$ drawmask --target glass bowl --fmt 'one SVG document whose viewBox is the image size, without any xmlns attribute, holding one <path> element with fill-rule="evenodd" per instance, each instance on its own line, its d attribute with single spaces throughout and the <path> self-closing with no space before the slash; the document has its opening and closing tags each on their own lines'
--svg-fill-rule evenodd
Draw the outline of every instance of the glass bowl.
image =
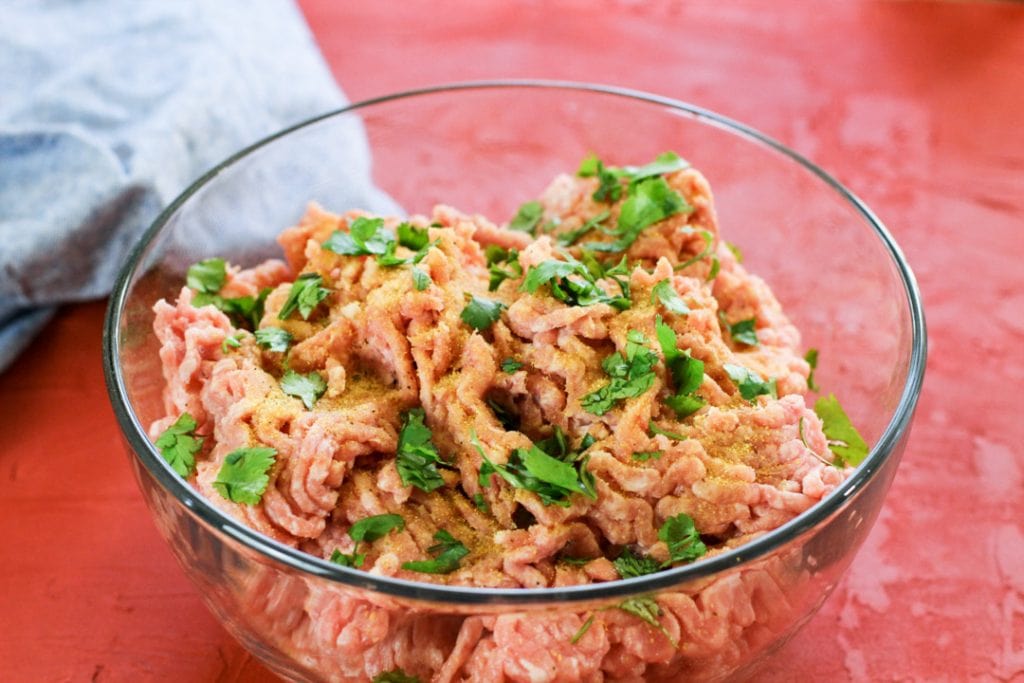
<svg viewBox="0 0 1024 683">
<path fill-rule="evenodd" d="M 109 395 L 126 441 L 135 475 L 160 532 L 212 611 L 245 646 L 278 674 L 294 680 L 369 680 L 379 672 L 400 668 L 425 680 L 449 661 L 432 680 L 461 680 L 466 671 L 490 667 L 487 680 L 593 680 L 565 664 L 567 648 L 589 647 L 585 657 L 605 661 L 605 680 L 718 680 L 747 676 L 809 619 L 836 585 L 876 518 L 903 451 L 923 379 L 926 344 L 923 314 L 916 282 L 900 250 L 878 218 L 843 186 L 804 158 L 748 127 L 690 104 L 620 88 L 555 82 L 486 82 L 422 89 L 358 103 L 284 130 L 243 150 L 200 178 L 163 212 L 137 245 L 112 294 L 105 330 L 104 361 Z M 713 188 L 723 238 L 742 246 L 749 269 L 767 280 L 804 337 L 804 345 L 821 350 L 817 382 L 839 396 L 872 449 L 863 463 L 826 499 L 779 528 L 713 558 L 647 576 L 622 581 L 543 589 L 480 589 L 404 581 L 340 567 L 278 543 L 218 511 L 172 471 L 147 437 L 147 426 L 163 415 L 161 362 L 152 328 L 154 301 L 175 296 L 191 263 L 218 255 L 247 266 L 279 253 L 273 237 L 299 217 L 311 199 L 338 213 L 357 208 L 386 213 L 427 213 L 438 202 L 505 221 L 558 172 L 573 170 L 590 151 L 613 163 L 641 163 L 666 150 L 676 151 L 704 173 Z M 676 643 L 645 665 L 636 652 L 662 636 L 638 619 L 627 640 L 595 647 L 602 633 L 573 645 L 572 635 L 588 616 L 651 595 L 687 606 L 664 622 Z M 473 649 L 482 635 L 492 634 L 490 656 Z M 516 654 L 547 663 L 532 671 Z M 472 651 L 467 670 L 456 671 Z"/>
</svg>

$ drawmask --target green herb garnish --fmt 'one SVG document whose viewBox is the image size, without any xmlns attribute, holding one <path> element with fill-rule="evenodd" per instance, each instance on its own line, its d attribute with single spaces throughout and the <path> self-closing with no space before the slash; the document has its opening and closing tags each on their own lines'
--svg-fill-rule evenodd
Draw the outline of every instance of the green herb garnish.
<svg viewBox="0 0 1024 683">
<path fill-rule="evenodd" d="M 468 548 L 444 529 L 440 529 L 432 536 L 438 543 L 428 548 L 427 552 L 435 557 L 431 560 L 404 562 L 401 568 L 413 571 L 434 574 L 447 574 L 459 568 L 461 559 L 470 553 Z"/>
<path fill-rule="evenodd" d="M 412 276 L 414 287 L 417 291 L 424 291 L 433 282 L 429 274 L 417 267 L 412 267 Z"/>
<path fill-rule="evenodd" d="M 329 295 L 329 290 L 323 287 L 323 278 L 318 273 L 306 273 L 299 276 L 292 285 L 287 298 L 278 315 L 278 319 L 285 320 L 293 313 L 298 310 L 303 319 L 307 319 L 317 305 Z"/>
<path fill-rule="evenodd" d="M 638 462 L 645 462 L 651 460 L 658 460 L 663 456 L 664 452 L 660 450 L 656 450 L 654 451 L 639 451 L 632 453 L 632 459 Z"/>
<path fill-rule="evenodd" d="M 349 231 L 336 230 L 322 245 L 324 249 L 342 255 L 362 256 L 367 255 L 383 255 L 387 253 L 389 244 L 395 241 L 394 235 L 384 227 L 384 220 L 380 218 L 369 218 L 361 216 L 354 219 L 349 225 Z"/>
<path fill-rule="evenodd" d="M 282 376 L 279 383 L 282 390 L 285 394 L 301 399 L 307 409 L 312 410 L 317 401 L 325 392 L 327 388 L 327 383 L 319 373 L 314 371 L 305 374 L 301 374 L 289 369 Z"/>
<path fill-rule="evenodd" d="M 405 527 L 404 519 L 400 515 L 394 514 L 383 514 L 363 518 L 352 525 L 348 532 L 355 544 L 353 553 L 349 554 L 342 553 L 335 548 L 329 561 L 348 567 L 362 567 L 365 561 L 366 554 L 357 552 L 360 541 L 370 543 L 383 537 L 393 530 L 402 531 Z"/>
<path fill-rule="evenodd" d="M 869 447 L 853 424 L 835 396 L 830 393 L 828 397 L 822 397 L 817 400 L 814 406 L 814 410 L 822 422 L 824 431 L 830 449 L 835 456 L 835 465 L 840 467 L 848 465 L 856 466 L 862 462 L 869 452 Z"/>
<path fill-rule="evenodd" d="M 416 676 L 406 674 L 403 669 L 399 668 L 394 670 L 379 674 L 372 679 L 371 683 L 421 683 L 420 679 Z"/>
<path fill-rule="evenodd" d="M 744 260 L 743 254 L 739 247 L 732 243 L 725 241 L 724 243 L 725 245 L 733 255 L 738 263 L 742 264 Z"/>
<path fill-rule="evenodd" d="M 629 248 L 646 228 L 671 216 L 683 212 L 691 212 L 693 209 L 680 194 L 670 187 L 661 176 L 644 179 L 629 186 L 628 198 L 621 205 L 616 229 L 610 233 L 617 240 L 607 243 L 587 243 L 587 247 L 596 251 L 613 252 L 620 252 Z"/>
<path fill-rule="evenodd" d="M 658 534 L 658 538 L 666 543 L 671 558 L 661 566 L 667 567 L 680 562 L 691 562 L 705 555 L 707 551 L 707 547 L 701 540 L 692 518 L 683 512 L 675 516 L 667 518 L 660 528 Z"/>
<path fill-rule="evenodd" d="M 658 282 L 652 289 L 651 302 L 655 305 L 659 300 L 665 308 L 670 312 L 679 315 L 686 315 L 691 311 L 667 278 Z"/>
<path fill-rule="evenodd" d="M 581 405 L 586 411 L 596 415 L 605 415 L 618 401 L 639 396 L 649 390 L 653 384 L 655 376 L 653 369 L 658 359 L 656 354 L 647 347 L 648 341 L 640 331 L 630 330 L 627 334 L 626 352 L 625 357 L 617 351 L 603 360 L 602 367 L 607 375 L 611 378 L 610 382 L 599 389 L 584 396 L 581 400 Z"/>
<path fill-rule="evenodd" d="M 674 271 L 679 271 L 704 259 L 713 252 L 714 244 L 714 236 L 710 231 L 703 229 L 694 229 L 688 226 L 681 231 L 688 234 L 697 234 L 701 236 L 705 243 L 704 249 L 695 256 L 680 264 L 674 266 Z M 716 257 L 712 264 L 712 272 L 707 279 L 712 279 L 717 275 L 720 265 Z"/>
<path fill-rule="evenodd" d="M 486 330 L 500 318 L 501 311 L 507 306 L 499 301 L 472 296 L 460 315 L 461 320 L 471 327 L 479 331 Z"/>
<path fill-rule="evenodd" d="M 427 228 L 419 228 L 407 222 L 402 222 L 397 227 L 398 244 L 405 247 L 413 251 L 418 252 L 428 246 L 429 242 L 429 232 Z"/>
<path fill-rule="evenodd" d="M 748 319 L 731 324 L 726 323 L 730 335 L 734 341 L 751 346 L 759 346 L 759 341 L 756 332 L 756 316 Z"/>
<path fill-rule="evenodd" d="M 474 433 L 471 441 L 483 460 L 478 479 L 481 488 L 490 487 L 490 476 L 496 473 L 513 487 L 537 493 L 543 504 L 567 507 L 570 503 L 569 498 L 572 493 L 580 493 L 592 499 L 597 497 L 593 475 L 586 468 L 589 456 L 580 458 L 578 454 L 568 452 L 567 446 L 553 448 L 553 441 L 547 440 L 533 445 L 528 449 L 517 448 L 513 450 L 506 464 L 497 465 L 488 458 Z M 541 448 L 542 444 L 562 457 L 555 457 Z"/>
<path fill-rule="evenodd" d="M 661 428 L 652 421 L 649 421 L 648 430 L 652 435 L 659 434 L 675 440 L 684 440 L 688 437 L 679 433 L 669 431 Z"/>
<path fill-rule="evenodd" d="M 293 340 L 292 335 L 287 331 L 283 329 L 275 327 L 268 327 L 255 330 L 255 335 L 256 343 L 269 351 L 283 353 L 287 351 Z"/>
<path fill-rule="evenodd" d="M 666 366 L 670 372 L 676 387 L 676 393 L 665 399 L 665 404 L 674 410 L 680 419 L 687 417 L 705 405 L 706 401 L 696 393 L 703 381 L 704 371 L 704 362 L 691 357 L 689 351 L 680 351 L 677 347 L 677 335 L 669 325 L 665 324 L 659 314 L 656 319 L 656 334 L 665 359 Z"/>
<path fill-rule="evenodd" d="M 516 279 L 522 276 L 523 271 L 518 259 L 520 257 L 516 249 L 506 250 L 495 245 L 489 245 L 485 252 L 489 269 L 489 291 L 495 291 L 505 279 Z M 504 263 L 505 267 L 500 266 Z"/>
<path fill-rule="evenodd" d="M 622 274 L 626 267 L 624 263 L 606 271 L 595 259 L 589 264 L 575 259 L 570 254 L 564 254 L 566 260 L 548 260 L 530 268 L 519 290 L 534 294 L 540 286 L 547 285 L 551 294 L 556 299 L 572 306 L 587 306 L 603 303 L 609 304 L 620 311 L 630 307 L 631 301 L 629 297 L 628 282 L 624 280 L 615 280 L 622 291 L 622 296 L 610 296 L 595 282 L 602 277 L 614 277 Z"/>
<path fill-rule="evenodd" d="M 189 267 L 186 278 L 187 286 L 198 292 L 210 294 L 217 294 L 226 282 L 226 261 L 221 258 L 210 258 L 196 263 Z"/>
<path fill-rule="evenodd" d="M 742 366 L 726 362 L 723 367 L 729 377 L 738 387 L 743 398 L 753 403 L 756 397 L 760 395 L 768 395 L 774 398 L 778 398 L 775 378 L 765 382 L 758 373 Z"/>
<path fill-rule="evenodd" d="M 222 342 L 221 347 L 221 351 L 226 354 L 233 348 L 239 348 L 241 345 L 241 341 L 238 334 L 234 334 L 225 337 Z"/>
<path fill-rule="evenodd" d="M 814 381 L 814 373 L 817 367 L 818 361 L 818 350 L 815 348 L 809 348 L 804 357 L 805 361 L 810 365 L 810 371 L 807 380 L 807 385 L 809 389 L 816 392 L 820 389 Z"/>
<path fill-rule="evenodd" d="M 559 243 L 563 246 L 571 246 L 585 235 L 597 228 L 601 227 L 601 224 L 610 217 L 609 211 L 603 211 L 585 222 L 580 228 L 559 234 L 557 238 Z"/>
<path fill-rule="evenodd" d="M 205 438 L 195 436 L 196 422 L 190 414 L 185 412 L 159 436 L 155 443 L 165 461 L 171 466 L 174 471 L 184 478 L 191 476 L 195 469 L 195 455 L 201 448 Z"/>
<path fill-rule="evenodd" d="M 639 618 L 653 627 L 665 636 L 673 647 L 678 649 L 678 643 L 668 632 L 660 622 L 659 618 L 662 614 L 662 610 L 654 598 L 650 597 L 638 597 L 625 600 L 617 608 Z"/>
<path fill-rule="evenodd" d="M 237 448 L 226 456 L 212 486 L 226 499 L 237 503 L 254 505 L 259 503 L 269 482 L 268 472 L 275 462 L 276 449 L 268 447 Z"/>
<path fill-rule="evenodd" d="M 625 548 L 622 553 L 612 562 L 622 579 L 628 578 L 637 577 L 657 572 L 661 569 L 661 564 L 652 558 L 634 554 L 629 548 Z"/>
<path fill-rule="evenodd" d="M 516 214 L 509 224 L 509 228 L 515 230 L 535 234 L 535 230 L 543 215 L 543 205 L 537 201 L 528 201 L 520 206 Z"/>
<path fill-rule="evenodd" d="M 507 374 L 512 374 L 523 368 L 523 363 L 512 358 L 506 358 L 500 363 L 501 370 Z"/>
<path fill-rule="evenodd" d="M 396 459 L 396 465 L 403 485 L 416 487 L 425 492 L 430 492 L 442 486 L 444 481 L 437 469 L 437 465 L 442 462 L 436 447 L 431 440 L 432 432 L 425 424 L 423 408 L 416 408 L 404 414 L 399 437 Z"/>
</svg>

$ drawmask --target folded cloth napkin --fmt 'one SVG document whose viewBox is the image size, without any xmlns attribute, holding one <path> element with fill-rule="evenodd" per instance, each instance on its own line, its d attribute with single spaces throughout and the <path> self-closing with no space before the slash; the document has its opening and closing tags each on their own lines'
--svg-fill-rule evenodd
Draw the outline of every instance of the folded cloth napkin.
<svg viewBox="0 0 1024 683">
<path fill-rule="evenodd" d="M 238 149 L 292 123 L 343 105 L 345 99 L 335 84 L 297 7 L 289 0 L 176 0 L 172 2 L 128 0 L 48 0 L 5 1 L 0 22 L 0 251 L 0 371 L 6 367 L 44 325 L 60 303 L 101 297 L 108 293 L 131 245 L 162 209 L 196 177 Z"/>
</svg>

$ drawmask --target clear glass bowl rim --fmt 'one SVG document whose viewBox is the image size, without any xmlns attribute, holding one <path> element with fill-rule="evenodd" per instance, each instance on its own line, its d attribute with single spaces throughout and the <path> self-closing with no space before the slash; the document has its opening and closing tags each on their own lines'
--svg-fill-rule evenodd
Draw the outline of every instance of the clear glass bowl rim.
<svg viewBox="0 0 1024 683">
<path fill-rule="evenodd" d="M 608 600 L 661 591 L 748 563 L 769 553 L 831 517 L 879 471 L 909 427 L 923 382 L 927 344 L 923 307 L 917 282 L 902 252 L 883 223 L 866 204 L 825 171 L 788 147 L 744 124 L 687 102 L 623 87 L 569 81 L 512 79 L 458 82 L 403 91 L 357 102 L 316 116 L 276 132 L 235 153 L 197 179 L 158 216 L 133 249 L 112 290 L 104 325 L 103 344 L 104 372 L 108 393 L 117 421 L 131 449 L 152 477 L 205 525 L 268 558 L 294 570 L 340 584 L 402 598 L 459 605 L 496 604 L 519 606 Z M 440 585 L 380 576 L 336 565 L 280 543 L 249 528 L 218 510 L 181 479 L 161 457 L 129 404 L 118 357 L 121 343 L 119 325 L 132 278 L 148 247 L 181 205 L 222 171 L 275 140 L 326 119 L 391 101 L 429 95 L 488 89 L 530 89 L 565 90 L 618 97 L 666 107 L 682 115 L 725 130 L 780 153 L 819 178 L 855 209 L 879 238 L 897 270 L 909 304 L 912 337 L 911 355 L 900 399 L 890 421 L 873 449 L 853 474 L 822 501 L 784 525 L 744 545 L 708 559 L 650 575 L 611 582 L 552 588 L 497 589 Z"/>
</svg>

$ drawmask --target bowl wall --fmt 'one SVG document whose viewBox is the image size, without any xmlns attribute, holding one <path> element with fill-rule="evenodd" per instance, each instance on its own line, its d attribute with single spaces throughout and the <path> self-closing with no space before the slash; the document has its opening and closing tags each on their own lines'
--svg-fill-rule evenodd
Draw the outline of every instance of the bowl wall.
<svg viewBox="0 0 1024 683">
<path fill-rule="evenodd" d="M 324 632 L 324 611 L 361 609 L 386 623 L 384 639 L 410 643 L 426 632 L 451 641 L 473 621 L 531 609 L 553 624 L 570 616 L 581 622 L 593 611 L 642 593 L 693 601 L 700 616 L 678 632 L 679 655 L 646 671 L 650 680 L 717 679 L 749 672 L 809 618 L 838 580 L 874 522 L 902 453 L 923 369 L 924 337 L 915 285 L 899 253 L 861 205 L 817 170 L 744 129 L 698 109 L 661 100 L 582 88 L 517 86 L 428 91 L 359 105 L 271 139 L 212 172 L 164 214 L 139 250 L 112 298 L 105 355 L 112 400 L 127 437 L 136 475 L 159 528 L 210 607 L 243 643 L 275 670 L 294 679 L 320 679 L 329 660 L 339 681 L 364 666 L 343 633 Z M 216 255 L 247 266 L 278 253 L 273 238 L 298 218 L 311 199 L 336 212 L 357 208 L 390 213 L 427 213 L 438 202 L 503 222 L 559 172 L 572 172 L 590 151 L 612 164 L 642 163 L 667 150 L 676 151 L 704 173 L 714 191 L 722 236 L 742 249 L 747 267 L 768 282 L 803 335 L 805 346 L 821 350 L 817 383 L 840 396 L 849 415 L 875 450 L 849 482 L 813 511 L 702 569 L 697 565 L 602 591 L 524 591 L 525 599 L 479 589 L 472 598 L 403 582 L 388 582 L 296 555 L 215 512 L 165 466 L 145 439 L 145 427 L 164 414 L 161 370 L 151 308 L 156 299 L 175 297 L 190 263 Z M 742 608 L 723 615 L 701 607 L 726 590 L 745 596 Z"/>
</svg>

